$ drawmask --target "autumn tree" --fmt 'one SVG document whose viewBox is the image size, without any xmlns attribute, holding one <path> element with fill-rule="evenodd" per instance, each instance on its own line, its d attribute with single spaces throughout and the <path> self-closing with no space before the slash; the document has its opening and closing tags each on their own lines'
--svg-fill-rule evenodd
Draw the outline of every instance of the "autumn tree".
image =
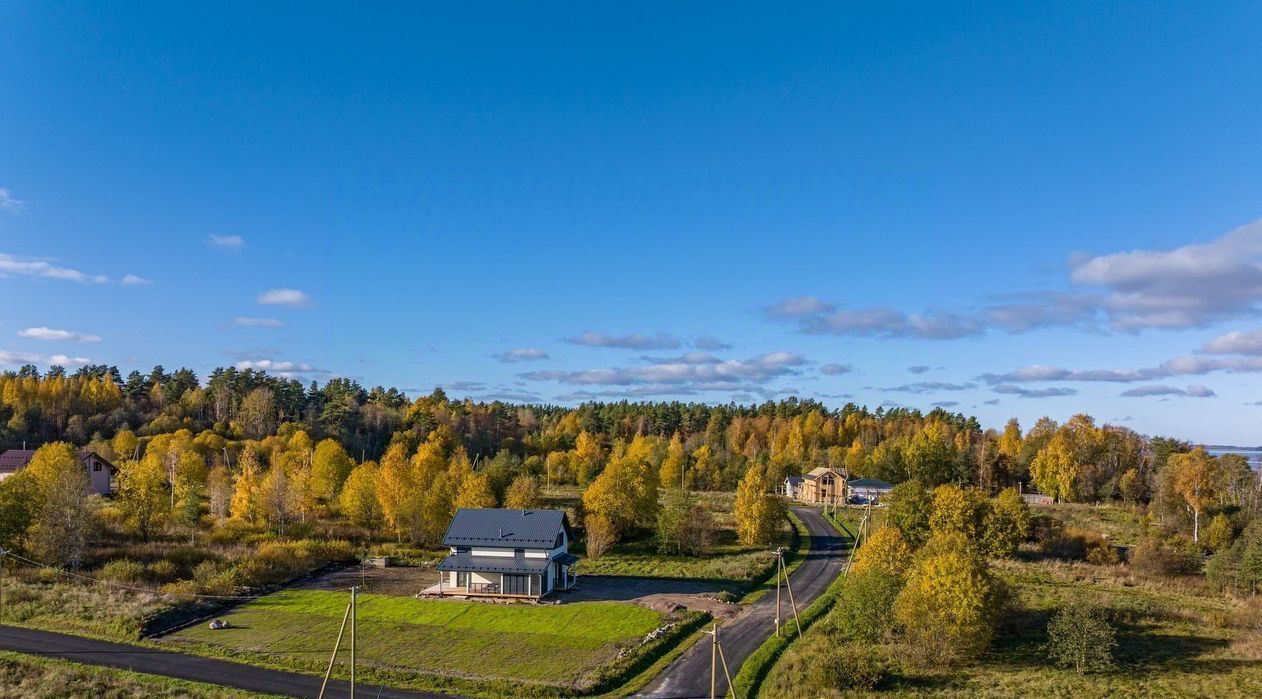
<svg viewBox="0 0 1262 699">
<path fill-rule="evenodd" d="M 888 525 L 882 525 L 874 531 L 854 553 L 849 575 L 860 574 L 870 570 L 876 570 L 893 577 L 900 579 L 905 576 L 912 561 L 913 550 L 899 528 Z"/>
<path fill-rule="evenodd" d="M 898 529 L 913 548 L 917 547 L 930 537 L 930 517 L 933 511 L 933 497 L 922 482 L 915 480 L 910 480 L 896 485 L 884 499 L 888 504 L 886 515 L 886 523 Z"/>
<path fill-rule="evenodd" d="M 206 496 L 209 512 L 217 524 L 222 524 L 230 514 L 233 491 L 233 485 L 231 477 L 227 469 L 222 465 L 217 465 L 207 474 L 206 491 Z"/>
<path fill-rule="evenodd" d="M 169 510 L 169 485 L 162 465 L 156 456 L 149 454 L 139 461 L 123 462 L 120 469 L 118 503 L 127 524 L 147 542 L 156 528 L 163 521 Z"/>
<path fill-rule="evenodd" d="M 983 518 L 982 539 L 983 548 L 991 557 L 1010 557 L 1015 554 L 1020 543 L 1029 536 L 1031 527 L 1029 507 L 1016 488 L 1009 488 L 1000 492 L 996 497 L 992 498 Z"/>
<path fill-rule="evenodd" d="M 20 471 L 0 481 L 0 548 L 19 550 L 24 548 L 27 533 L 39 513 L 39 487 L 35 480 L 29 473 Z"/>
<path fill-rule="evenodd" d="M 385 522 L 395 533 L 398 538 L 402 537 L 408 514 L 408 499 L 415 487 L 413 470 L 408 460 L 407 446 L 397 441 L 389 446 L 381 460 L 376 475 L 376 492 Z"/>
<path fill-rule="evenodd" d="M 342 487 L 338 497 L 339 509 L 351 522 L 361 527 L 372 528 L 378 525 L 382 519 L 382 511 L 377 494 L 377 465 L 372 462 L 366 462 L 353 468 Z"/>
<path fill-rule="evenodd" d="M 283 535 L 286 526 L 298 512 L 298 496 L 285 469 L 281 467 L 271 467 L 260 482 L 258 493 L 259 505 L 271 528 Z"/>
<path fill-rule="evenodd" d="M 934 491 L 932 510 L 929 521 L 931 535 L 950 533 L 960 533 L 968 542 L 979 543 L 981 536 L 983 523 L 988 507 L 986 500 L 980 492 L 973 488 L 964 488 L 951 484 L 939 485 Z"/>
<path fill-rule="evenodd" d="M 604 455 L 603 449 L 597 437 L 583 430 L 578 436 L 572 458 L 576 472 L 577 481 L 579 485 L 587 485 L 599 474 Z"/>
<path fill-rule="evenodd" d="M 36 554 L 44 560 L 77 568 L 83 559 L 92 522 L 92 512 L 88 500 L 88 474 L 73 445 L 63 442 L 54 442 L 40 446 L 26 467 L 35 483 L 39 505 L 31 534 L 31 543 Z"/>
<path fill-rule="evenodd" d="M 666 455 L 659 471 L 659 481 L 664 488 L 684 487 L 688 456 L 679 434 L 675 433 L 668 445 Z"/>
<path fill-rule="evenodd" d="M 703 555 L 711 545 L 715 526 L 713 516 L 705 505 L 697 496 L 681 488 L 671 488 L 666 490 L 658 516 L 656 529 L 658 549 L 661 553 L 672 555 L 686 554 L 696 556 Z"/>
<path fill-rule="evenodd" d="M 1173 455 L 1168 459 L 1167 468 L 1172 469 L 1174 490 L 1182 497 L 1193 516 L 1193 542 L 1199 542 L 1200 516 L 1204 508 L 1211 503 L 1219 480 L 1219 465 L 1217 459 L 1211 456 L 1202 448 L 1197 448 L 1191 452 Z"/>
<path fill-rule="evenodd" d="M 457 494 L 456 501 L 456 508 L 493 508 L 497 506 L 494 494 L 491 489 L 490 482 L 486 475 L 481 473 L 474 473 L 464 479 Z"/>
<path fill-rule="evenodd" d="M 1078 466 L 1070 432 L 1065 427 L 1058 430 L 1033 459 L 1030 465 L 1030 471 L 1032 480 L 1041 493 L 1051 496 L 1056 501 L 1072 500 L 1074 492 L 1074 486 L 1078 473 Z"/>
<path fill-rule="evenodd" d="M 256 522 L 261 512 L 259 463 L 257 453 L 253 446 L 247 446 L 242 452 L 239 465 L 240 472 L 236 479 L 230 509 L 233 518 L 251 523 Z"/>
<path fill-rule="evenodd" d="M 972 655 L 984 649 L 992 638 L 999 605 L 1001 587 L 991 575 L 985 562 L 961 534 L 953 532 L 933 536 L 919 553 L 908 575 L 907 582 L 894 603 L 894 617 L 916 648 L 931 655 L 927 660 L 937 662 L 953 660 L 956 653 Z"/>
<path fill-rule="evenodd" d="M 542 502 L 538 479 L 530 475 L 522 475 L 515 478 L 506 493 L 504 507 L 515 509 L 534 509 L 540 507 Z"/>
<path fill-rule="evenodd" d="M 316 445 L 312 459 L 311 475 L 313 491 L 320 498 L 326 501 L 332 501 L 336 497 L 355 465 L 340 443 L 333 439 L 324 439 Z"/>
<path fill-rule="evenodd" d="M 738 537 L 741 543 L 746 546 L 770 545 L 776 537 L 785 516 L 785 508 L 780 499 L 773 494 L 774 484 L 769 482 L 765 468 L 756 464 L 749 468 L 738 487 L 734 506 Z"/>
</svg>

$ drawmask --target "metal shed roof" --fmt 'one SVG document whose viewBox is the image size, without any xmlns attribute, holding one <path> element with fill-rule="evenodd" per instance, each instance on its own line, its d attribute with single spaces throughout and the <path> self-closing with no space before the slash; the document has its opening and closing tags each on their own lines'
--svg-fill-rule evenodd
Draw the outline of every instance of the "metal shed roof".
<svg viewBox="0 0 1262 699">
<path fill-rule="evenodd" d="M 450 555 L 440 563 L 437 569 L 444 572 L 453 571 L 490 572 L 514 574 L 541 574 L 546 572 L 552 560 L 546 558 L 530 558 L 522 556 L 475 556 L 465 553 L 458 553 Z"/>
</svg>

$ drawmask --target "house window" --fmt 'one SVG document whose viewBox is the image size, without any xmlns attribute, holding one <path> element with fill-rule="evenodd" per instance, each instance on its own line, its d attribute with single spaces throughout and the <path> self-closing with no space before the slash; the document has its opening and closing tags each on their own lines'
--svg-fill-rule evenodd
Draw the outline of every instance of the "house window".
<svg viewBox="0 0 1262 699">
<path fill-rule="evenodd" d="M 93 471 L 97 471 L 97 472 L 101 471 L 101 465 L 99 461 L 93 461 Z"/>
<path fill-rule="evenodd" d="M 516 548 L 518 549 L 514 549 L 514 556 L 517 557 L 524 557 L 525 551 L 525 550 L 521 548 Z"/>
<path fill-rule="evenodd" d="M 530 575 L 519 575 L 505 574 L 503 577 L 503 593 L 513 595 L 530 595 Z"/>
</svg>

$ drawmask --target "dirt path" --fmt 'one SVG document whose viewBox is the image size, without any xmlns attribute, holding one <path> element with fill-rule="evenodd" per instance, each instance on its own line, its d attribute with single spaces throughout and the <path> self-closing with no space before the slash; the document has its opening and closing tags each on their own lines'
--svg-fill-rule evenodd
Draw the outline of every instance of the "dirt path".
<svg viewBox="0 0 1262 699">
<path fill-rule="evenodd" d="M 804 608 L 825 591 L 840 572 L 845 558 L 845 539 L 816 511 L 805 508 L 792 509 L 802 519 L 811 535 L 811 547 L 806 559 L 790 577 L 799 610 Z M 681 699 L 709 697 L 710 684 L 710 643 L 697 643 L 671 664 L 636 697 Z M 734 677 L 744 660 L 774 632 L 775 597 L 767 594 L 751 605 L 742 615 L 720 626 L 720 638 L 731 673 Z M 720 675 L 718 679 L 718 690 L 721 697 L 727 690 L 727 681 Z"/>
</svg>

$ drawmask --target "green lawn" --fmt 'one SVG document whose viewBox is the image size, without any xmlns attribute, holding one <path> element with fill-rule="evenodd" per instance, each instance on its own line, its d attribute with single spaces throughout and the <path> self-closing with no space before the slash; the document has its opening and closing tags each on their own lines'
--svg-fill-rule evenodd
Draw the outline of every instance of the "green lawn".
<svg viewBox="0 0 1262 699">
<path fill-rule="evenodd" d="M 444 600 L 428 600 L 367 594 L 361 596 L 358 611 L 357 659 L 363 666 L 464 678 L 514 680 L 553 684 L 577 685 L 616 655 L 618 648 L 639 639 L 662 624 L 664 615 L 633 604 L 590 602 L 556 605 L 504 605 Z M 234 627 L 214 632 L 202 624 L 168 636 L 170 642 L 251 656 L 298 669 L 323 669 L 349 598 L 346 593 L 289 589 L 247 604 L 224 616 Z"/>
</svg>

